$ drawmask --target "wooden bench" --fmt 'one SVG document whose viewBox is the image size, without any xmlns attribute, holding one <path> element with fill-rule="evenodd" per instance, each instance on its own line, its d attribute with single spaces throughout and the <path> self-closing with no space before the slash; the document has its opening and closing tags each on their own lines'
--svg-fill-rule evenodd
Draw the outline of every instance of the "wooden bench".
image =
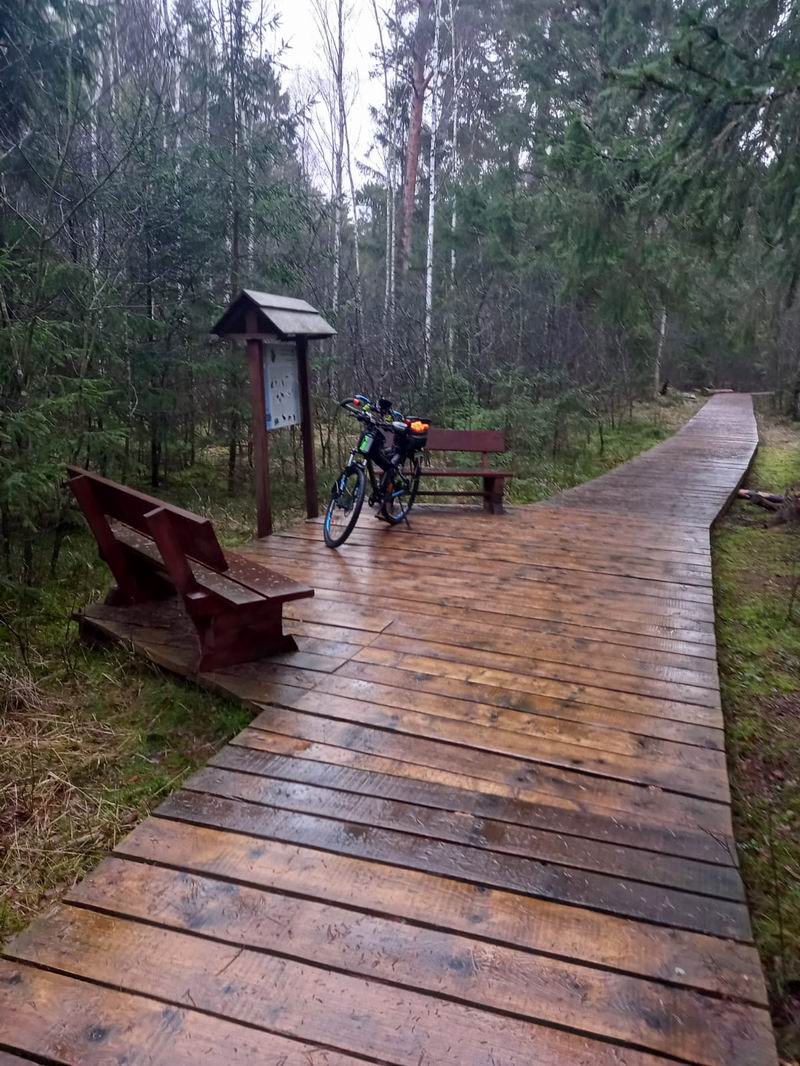
<svg viewBox="0 0 800 1066">
<path fill-rule="evenodd" d="M 199 638 L 200 651 L 197 670 L 205 671 L 252 660 L 265 655 L 297 649 L 293 637 L 282 632 L 282 603 L 315 595 L 313 590 L 230 551 L 224 552 L 208 519 L 71 465 L 68 483 L 83 512 L 116 583 L 105 602 L 126 606 L 180 595 Z"/>
<path fill-rule="evenodd" d="M 431 427 L 428 433 L 426 450 L 440 452 L 460 452 L 481 453 L 481 465 L 474 467 L 422 467 L 423 476 L 442 478 L 480 478 L 483 487 L 470 490 L 429 490 L 417 492 L 421 496 L 483 496 L 484 509 L 494 514 L 503 513 L 503 498 L 505 481 L 514 476 L 508 469 L 490 469 L 488 455 L 506 452 L 505 437 L 502 431 L 441 429 Z"/>
</svg>

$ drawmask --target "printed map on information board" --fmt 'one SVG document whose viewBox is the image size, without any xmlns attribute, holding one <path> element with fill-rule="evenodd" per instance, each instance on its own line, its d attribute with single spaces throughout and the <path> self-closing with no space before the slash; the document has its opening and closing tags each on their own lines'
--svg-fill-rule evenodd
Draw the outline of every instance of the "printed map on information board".
<svg viewBox="0 0 800 1066">
<path fill-rule="evenodd" d="M 264 379 L 266 418 L 267 430 L 275 430 L 300 423 L 300 400 L 296 351 L 294 344 L 270 344 L 264 348 Z"/>
</svg>

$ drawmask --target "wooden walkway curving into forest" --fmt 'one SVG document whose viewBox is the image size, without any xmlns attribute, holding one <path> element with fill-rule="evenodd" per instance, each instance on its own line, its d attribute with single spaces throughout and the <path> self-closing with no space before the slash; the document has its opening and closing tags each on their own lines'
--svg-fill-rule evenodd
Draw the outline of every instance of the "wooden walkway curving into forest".
<svg viewBox="0 0 800 1066">
<path fill-rule="evenodd" d="M 743 477 L 757 442 L 750 398 L 719 395 L 672 439 L 602 478 L 536 506 L 493 517 L 470 511 L 422 511 L 409 529 L 389 530 L 365 516 L 351 541 L 336 554 L 324 548 L 319 527 L 308 523 L 248 547 L 252 556 L 316 588 L 316 597 L 289 607 L 300 651 L 200 679 L 255 705 L 258 714 L 246 729 L 130 835 L 66 900 L 13 941 L 0 965 L 0 1062 L 102 1064 L 303 1064 L 388 1063 L 399 1066 L 761 1066 L 777 1060 L 733 842 L 715 650 L 709 527 Z M 188 672 L 190 637 L 173 607 L 93 610 L 92 625 L 124 638 L 171 669 Z"/>
</svg>

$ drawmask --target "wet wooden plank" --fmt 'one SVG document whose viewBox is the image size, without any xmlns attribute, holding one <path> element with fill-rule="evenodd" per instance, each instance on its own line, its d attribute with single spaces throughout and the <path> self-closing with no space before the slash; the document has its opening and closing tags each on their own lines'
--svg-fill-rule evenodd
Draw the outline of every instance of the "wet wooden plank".
<svg viewBox="0 0 800 1066">
<path fill-rule="evenodd" d="M 0 958 L 0 1043 L 37 1057 L 37 1061 L 74 1066 L 105 1066 L 128 1063 L 144 1066 L 250 1066 L 354 1066 L 364 1059 L 316 1047 L 306 1040 L 291 1040 L 204 1014 L 192 1008 L 185 998 L 186 986 L 172 992 L 183 1000 L 178 1005 L 151 997 L 149 988 L 134 996 L 99 984 Z M 120 973 L 110 975 L 109 984 L 117 985 Z"/>
<path fill-rule="evenodd" d="M 460 809 L 481 812 L 517 824 L 550 829 L 572 836 L 586 836 L 611 843 L 644 848 L 668 856 L 686 857 L 724 865 L 736 865 L 733 837 L 698 829 L 677 821 L 661 822 L 654 818 L 627 817 L 614 810 L 584 810 L 579 801 L 518 786 L 509 786 L 475 775 L 360 751 L 349 747 L 312 738 L 273 733 L 260 729 L 243 731 L 228 748 L 238 755 L 240 744 L 246 753 L 281 754 L 297 760 L 327 763 L 351 771 L 360 771 L 413 782 L 415 786 L 443 788 L 459 796 Z M 329 741 L 341 738 L 325 733 Z"/>
<path fill-rule="evenodd" d="M 571 722 L 598 725 L 646 737 L 658 738 L 700 747 L 722 749 L 724 741 L 721 726 L 682 721 L 625 708 L 602 706 L 569 698 L 562 692 L 562 698 L 518 690 L 511 687 L 440 675 L 434 672 L 415 670 L 410 680 L 407 672 L 350 659 L 338 672 L 337 676 L 396 687 L 405 687 L 407 691 L 420 691 L 449 698 L 537 714 Z"/>
<path fill-rule="evenodd" d="M 472 572 L 516 577 L 551 582 L 558 576 L 549 571 L 566 571 L 608 578 L 629 578 L 705 588 L 711 588 L 711 569 L 708 563 L 644 559 L 613 552 L 598 551 L 596 539 L 592 548 L 579 545 L 552 547 L 538 545 L 534 551 L 491 542 L 478 544 L 472 550 L 469 543 L 454 538 L 429 541 L 418 538 L 370 538 L 356 531 L 347 540 L 347 556 L 374 565 L 389 567 L 397 564 L 400 555 L 409 553 L 417 566 L 424 565 L 429 572 L 440 572 L 448 559 L 462 559 Z M 274 547 L 291 551 L 295 540 L 313 553 L 320 552 L 319 533 L 302 527 L 289 530 L 276 540 Z"/>
<path fill-rule="evenodd" d="M 593 630 L 611 630 L 624 639 L 641 636 L 677 640 L 706 650 L 715 643 L 713 622 L 688 618 L 678 619 L 642 614 L 633 610 L 624 610 L 616 603 L 613 615 L 607 611 L 600 613 L 582 600 L 570 600 L 557 603 L 552 596 L 537 604 L 519 597 L 511 605 L 507 599 L 480 597 L 466 598 L 453 593 L 452 589 L 438 596 L 419 594 L 413 597 L 413 610 L 423 621 L 428 614 L 435 616 L 466 617 L 465 611 L 478 622 L 483 617 L 496 624 L 526 628 L 530 621 Z M 321 603 L 333 601 L 345 609 L 361 608 L 369 605 L 373 599 L 369 590 L 358 592 L 347 585 L 331 583 L 329 589 L 320 583 L 315 586 L 315 599 Z M 307 616 L 293 603 L 294 618 Z"/>
<path fill-rule="evenodd" d="M 369 785 L 373 774 L 361 774 L 361 788 L 338 788 L 330 773 L 308 774 L 303 781 L 295 780 L 290 768 L 300 760 L 285 760 L 290 765 L 276 768 L 276 776 L 271 776 L 263 757 L 258 771 L 258 754 L 227 746 L 211 766 L 203 767 L 183 783 L 187 790 L 262 803 L 294 811 L 356 822 L 374 827 L 392 828 L 488 851 L 510 854 L 696 892 L 716 897 L 742 901 L 745 893 L 738 874 L 732 867 L 665 858 L 646 851 L 608 845 L 597 841 L 485 818 L 457 810 L 458 799 L 441 790 L 440 808 L 430 806 L 430 795 L 421 788 L 396 789 L 389 799 L 384 778 L 376 791 Z"/>
<path fill-rule="evenodd" d="M 567 602 L 576 597 L 587 606 L 599 606 L 602 600 L 616 604 L 621 611 L 653 615 L 665 614 L 709 622 L 713 621 L 711 589 L 668 582 L 658 582 L 635 578 L 614 578 L 581 572 L 572 581 L 563 576 L 571 572 L 548 568 L 543 570 L 535 577 L 521 577 L 519 583 L 531 602 Z M 390 581 L 394 596 L 410 599 L 429 593 L 442 592 L 449 588 L 474 599 L 475 583 L 467 577 L 456 577 L 452 568 L 425 566 L 425 580 L 421 580 L 411 571 L 401 571 L 396 564 L 338 556 L 332 562 L 296 541 L 285 541 L 257 549 L 246 549 L 249 556 L 266 566 L 278 566 L 317 582 L 319 586 L 331 588 L 337 578 L 356 591 L 369 591 L 379 581 Z M 510 580 L 518 581 L 509 574 L 476 574 L 480 579 L 480 588 L 512 606 L 512 597 L 505 596 Z"/>
<path fill-rule="evenodd" d="M 400 710 L 408 710 L 508 730 L 528 736 L 560 741 L 599 752 L 611 752 L 634 757 L 650 757 L 688 767 L 715 770 L 725 767 L 725 755 L 718 745 L 712 742 L 705 746 L 647 736 L 622 727 L 626 721 L 623 715 L 616 729 L 614 723 L 592 724 L 588 717 L 578 721 L 558 716 L 562 705 L 541 701 L 529 706 L 509 708 L 495 704 L 430 693 L 417 686 L 413 689 L 348 676 L 340 671 L 334 675 L 320 680 L 315 691 L 381 705 Z"/>
<path fill-rule="evenodd" d="M 743 941 L 749 940 L 751 935 L 746 906 L 740 903 L 637 883 L 628 885 L 616 878 L 506 855 L 500 863 L 479 849 L 468 849 L 419 835 L 368 827 L 350 821 L 295 813 L 252 803 L 181 791 L 175 794 L 157 809 L 159 817 L 247 834 L 251 836 L 288 843 L 463 880 L 485 888 L 497 888 L 678 928 Z"/>
<path fill-rule="evenodd" d="M 497 667 L 460 661 L 447 657 L 447 650 L 431 655 L 432 649 L 424 649 L 418 655 L 415 648 L 406 653 L 372 646 L 359 650 L 354 660 L 410 672 L 435 673 L 443 676 L 548 696 L 651 715 L 718 727 L 722 725 L 718 690 L 690 689 L 686 686 L 645 684 L 637 686 L 633 680 L 617 674 L 612 681 L 601 672 L 597 684 L 591 684 L 591 671 L 584 675 L 585 680 L 570 680 L 549 675 L 561 672 L 554 667 L 542 675 L 505 668 L 501 662 Z M 631 690 L 637 687 L 651 689 L 648 694 Z M 465 652 L 462 658 L 473 658 Z"/>
<path fill-rule="evenodd" d="M 195 1009 L 293 1040 L 327 1045 L 347 1054 L 366 1057 L 396 1066 L 417 1066 L 426 1059 L 447 1066 L 488 1066 L 494 1060 L 514 1066 L 555 1066 L 566 1061 L 592 1066 L 618 1066 L 617 1050 L 609 1044 L 466 1005 L 242 947 L 224 947 L 203 938 L 66 906 L 52 915 L 46 925 L 36 923 L 15 941 L 14 956 L 101 983 L 116 983 L 123 973 L 126 987 L 140 995 L 156 996 L 177 1007 L 188 999 Z M 632 1051 L 625 1054 L 632 1066 L 657 1066 L 665 1060 L 658 1056 Z"/>
<path fill-rule="evenodd" d="M 499 668 L 560 681 L 580 683 L 613 691 L 622 691 L 714 707 L 719 704 L 716 676 L 687 667 L 663 666 L 619 659 L 609 650 L 602 659 L 603 665 L 575 662 L 563 652 L 557 658 L 546 646 L 535 653 L 513 639 L 507 640 L 504 650 L 476 647 L 467 640 L 462 640 L 456 631 L 451 630 L 449 634 L 443 629 L 432 634 L 438 639 L 419 637 L 413 642 L 416 654 L 492 669 Z M 386 631 L 369 644 L 369 648 L 403 653 L 408 650 L 408 635 L 399 635 Z"/>
<path fill-rule="evenodd" d="M 316 899 L 442 929 L 509 946 L 688 987 L 694 987 L 755 1002 L 766 1002 L 757 955 L 752 946 L 686 931 L 637 922 L 586 909 L 478 886 L 428 873 L 278 842 L 161 819 L 148 819 L 115 848 L 118 855 L 241 883 Z"/>
<path fill-rule="evenodd" d="M 544 628 L 535 630 L 510 627 L 484 621 L 479 624 L 458 617 L 454 612 L 450 618 L 443 617 L 430 627 L 429 639 L 435 638 L 437 642 L 499 653 L 505 653 L 585 666 L 596 666 L 598 656 L 602 656 L 604 669 L 653 677 L 665 677 L 663 670 L 681 670 L 689 672 L 682 680 L 696 684 L 717 684 L 716 658 L 687 656 L 685 652 L 664 647 L 638 648 L 628 645 L 609 645 L 608 631 L 579 630 L 580 634 L 563 635 L 549 632 Z M 402 637 L 414 640 L 419 636 L 419 620 L 400 616 L 385 629 L 383 636 Z M 379 638 L 373 636 L 369 643 Z"/>
<path fill-rule="evenodd" d="M 547 530 L 539 520 L 542 513 L 539 506 L 526 512 L 527 520 L 516 536 L 505 525 L 503 537 L 496 533 L 497 526 L 486 525 L 480 530 L 471 521 L 459 530 L 437 527 L 427 516 L 424 525 L 411 521 L 394 532 L 373 526 L 359 525 L 346 543 L 403 553 L 416 552 L 426 555 L 454 555 L 535 565 L 548 565 L 543 560 L 543 552 L 558 562 L 562 552 L 579 553 L 584 560 L 614 561 L 652 567 L 657 563 L 676 568 L 685 567 L 691 572 L 707 573 L 710 569 L 707 556 L 708 540 L 691 550 L 681 549 L 670 536 L 668 548 L 653 545 L 638 534 L 634 540 L 617 539 L 612 548 L 598 543 L 597 528 L 604 523 L 596 518 L 589 531 L 583 532 L 573 526 L 569 531 L 564 529 L 563 514 L 558 515 L 557 526 Z M 319 528 L 312 524 L 304 524 L 284 530 L 279 537 L 297 538 L 319 544 Z"/>
<path fill-rule="evenodd" d="M 615 780 L 663 788 L 688 795 L 725 802 L 730 798 L 725 767 L 706 760 L 702 766 L 684 765 L 678 760 L 651 758 L 649 753 L 622 754 L 563 741 L 547 739 L 540 734 L 528 735 L 523 728 L 505 729 L 501 714 L 494 722 L 489 715 L 485 721 L 401 709 L 373 702 L 369 697 L 357 698 L 334 695 L 321 696 L 319 690 L 292 699 L 290 706 L 309 713 L 424 738 L 434 739 L 475 749 L 480 752 L 491 752 Z M 520 724 L 518 714 L 514 724 Z"/>
<path fill-rule="evenodd" d="M 561 1025 L 664 1053 L 681 1055 L 708 1066 L 727 1066 L 738 1055 L 757 1054 L 769 1035 L 764 1014 L 743 1003 L 716 999 L 693 991 L 551 959 L 439 930 L 390 920 L 364 912 L 160 868 L 113 859 L 88 879 L 71 898 L 104 912 L 145 920 L 177 931 L 210 937 L 234 946 L 290 954 L 292 958 L 349 973 L 515 1015 L 531 1021 Z M 658 1023 L 662 1013 L 668 1020 L 666 1026 Z"/>
<path fill-rule="evenodd" d="M 697 827 L 715 834 L 731 834 L 728 805 L 651 787 L 589 776 L 576 771 L 541 765 L 512 756 L 490 752 L 479 753 L 463 746 L 426 737 L 412 736 L 330 719 L 314 714 L 268 706 L 238 742 L 250 744 L 257 743 L 257 734 L 260 729 L 388 757 L 445 771 L 457 772 L 475 778 L 475 788 L 484 780 L 503 786 L 512 794 L 552 796 L 578 809 L 622 816 L 634 815 L 667 823 L 676 821 L 682 826 Z"/>
</svg>

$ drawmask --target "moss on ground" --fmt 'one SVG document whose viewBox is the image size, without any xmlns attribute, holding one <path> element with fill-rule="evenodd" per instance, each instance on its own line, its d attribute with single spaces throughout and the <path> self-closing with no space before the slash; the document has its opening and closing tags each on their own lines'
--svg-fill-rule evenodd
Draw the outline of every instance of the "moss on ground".
<svg viewBox="0 0 800 1066">
<path fill-rule="evenodd" d="M 770 987 L 773 1014 L 782 1054 L 789 1060 L 800 1058 L 800 592 L 789 609 L 793 588 L 800 577 L 800 528 L 796 525 L 772 525 L 766 512 L 738 500 L 715 530 L 713 542 L 719 660 L 737 838 L 756 939 Z M 800 427 L 760 417 L 761 445 L 748 480 L 749 487 L 781 493 L 790 486 L 800 486 Z"/>
</svg>

